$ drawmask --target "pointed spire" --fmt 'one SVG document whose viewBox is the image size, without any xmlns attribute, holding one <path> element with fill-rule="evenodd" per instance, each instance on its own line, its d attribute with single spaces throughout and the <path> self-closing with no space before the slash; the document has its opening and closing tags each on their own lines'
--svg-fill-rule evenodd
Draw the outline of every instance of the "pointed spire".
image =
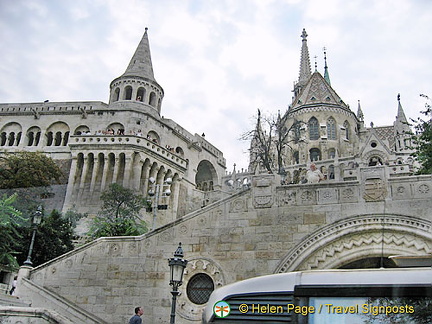
<svg viewBox="0 0 432 324">
<path fill-rule="evenodd" d="M 306 84 L 306 83 L 311 75 L 311 70 L 309 54 L 307 43 L 307 36 L 308 36 L 305 29 L 303 29 L 301 37 L 302 38 L 301 59 L 300 65 L 299 82 L 301 84 Z"/>
<path fill-rule="evenodd" d="M 143 77 L 155 81 L 153 70 L 148 37 L 147 31 L 148 29 L 146 26 L 145 32 L 131 60 L 123 76 L 134 76 Z"/>
<path fill-rule="evenodd" d="M 325 63 L 324 70 L 324 78 L 330 86 L 331 84 L 330 79 L 328 71 L 327 61 L 326 54 L 326 47 L 323 48 L 324 54 L 324 59 Z"/>
<path fill-rule="evenodd" d="M 399 93 L 397 97 L 398 103 L 398 110 L 397 117 L 396 117 L 398 122 L 407 124 L 407 120 L 403 109 L 400 100 L 400 95 Z"/>
<path fill-rule="evenodd" d="M 364 121 L 364 116 L 361 108 L 360 101 L 361 100 L 358 100 L 358 104 L 357 117 L 360 121 Z"/>
</svg>

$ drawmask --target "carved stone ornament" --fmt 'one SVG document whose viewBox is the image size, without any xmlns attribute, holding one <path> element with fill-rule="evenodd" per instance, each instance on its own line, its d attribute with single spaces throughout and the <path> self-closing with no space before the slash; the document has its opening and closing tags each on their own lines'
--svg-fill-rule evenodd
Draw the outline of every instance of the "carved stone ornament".
<svg viewBox="0 0 432 324">
<path fill-rule="evenodd" d="M 384 180 L 380 178 L 375 178 L 371 179 L 367 179 L 365 180 L 363 197 L 366 201 L 379 201 L 384 200 L 387 195 L 387 191 L 386 184 Z"/>
<path fill-rule="evenodd" d="M 195 274 L 204 273 L 211 277 L 213 281 L 215 290 L 225 284 L 225 279 L 220 266 L 210 259 L 204 258 L 189 259 L 184 274 L 183 283 L 180 288 L 181 294 L 178 298 L 178 303 L 177 312 L 181 317 L 190 321 L 201 321 L 203 308 L 204 309 L 207 304 L 200 305 L 194 304 L 188 299 L 187 292 L 187 288 L 189 281 Z"/>
</svg>

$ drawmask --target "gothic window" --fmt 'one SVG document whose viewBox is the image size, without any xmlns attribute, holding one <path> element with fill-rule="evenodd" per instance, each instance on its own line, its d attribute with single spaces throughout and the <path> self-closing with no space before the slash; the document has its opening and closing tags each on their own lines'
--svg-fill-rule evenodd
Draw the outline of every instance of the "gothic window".
<svg viewBox="0 0 432 324">
<path fill-rule="evenodd" d="M 319 127 L 318 120 L 314 117 L 313 117 L 309 120 L 308 124 L 309 132 L 309 136 L 310 140 L 318 140 L 319 138 Z"/>
<path fill-rule="evenodd" d="M 345 121 L 343 125 L 343 126 L 345 129 L 345 138 L 346 140 L 350 140 L 350 126 L 348 122 L 349 121 Z"/>
<path fill-rule="evenodd" d="M 198 273 L 191 278 L 188 283 L 186 289 L 189 300 L 194 303 L 200 305 L 205 304 L 209 299 L 210 295 L 214 289 L 214 285 L 213 281 L 211 277 L 204 273 Z"/>
<path fill-rule="evenodd" d="M 334 171 L 335 173 L 334 166 L 332 165 L 330 165 L 328 169 L 328 178 L 331 180 L 335 179 L 335 176 Z"/>
<path fill-rule="evenodd" d="M 330 159 L 334 159 L 335 157 L 335 149 L 333 148 L 331 149 L 329 149 L 328 152 L 328 158 Z"/>
<path fill-rule="evenodd" d="M 297 151 L 295 151 L 293 155 L 294 162 L 295 164 L 299 164 L 299 152 Z"/>
<path fill-rule="evenodd" d="M 132 98 L 132 88 L 131 86 L 127 86 L 125 89 L 125 98 L 123 99 L 127 100 L 131 100 Z"/>
<path fill-rule="evenodd" d="M 336 140 L 336 123 L 334 119 L 333 118 L 329 118 L 327 121 L 327 139 L 330 140 Z"/>
<path fill-rule="evenodd" d="M 317 161 L 321 160 L 321 153 L 319 149 L 317 148 L 313 148 L 311 149 L 310 150 L 310 160 L 313 161 Z"/>
</svg>

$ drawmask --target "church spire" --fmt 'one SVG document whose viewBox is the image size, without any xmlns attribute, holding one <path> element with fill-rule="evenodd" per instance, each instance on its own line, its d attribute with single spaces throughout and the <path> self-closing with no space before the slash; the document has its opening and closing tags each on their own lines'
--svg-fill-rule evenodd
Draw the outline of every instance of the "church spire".
<svg viewBox="0 0 432 324">
<path fill-rule="evenodd" d="M 307 43 L 307 36 L 308 36 L 305 29 L 303 29 L 301 37 L 302 38 L 301 59 L 300 64 L 299 83 L 303 85 L 306 84 L 309 79 L 311 75 L 311 70 L 309 54 Z"/>
<path fill-rule="evenodd" d="M 364 121 L 364 115 L 361 108 L 360 101 L 361 100 L 358 100 L 358 104 L 357 115 L 358 120 L 362 122 Z"/>
<path fill-rule="evenodd" d="M 400 95 L 399 93 L 397 97 L 398 103 L 398 111 L 396 119 L 399 123 L 406 124 L 408 123 L 403 109 L 400 100 Z"/>
<path fill-rule="evenodd" d="M 294 91 L 293 89 L 294 95 L 294 99 L 300 94 L 301 90 L 307 83 L 311 75 L 311 68 L 308 48 L 307 43 L 307 36 L 308 36 L 305 29 L 304 28 L 301 35 L 302 41 L 301 56 L 300 65 L 300 69 L 299 78 L 298 82 L 294 85 Z"/>
<path fill-rule="evenodd" d="M 134 76 L 143 77 L 155 81 L 153 70 L 148 37 L 147 31 L 148 29 L 146 26 L 145 32 L 123 76 Z"/>
<path fill-rule="evenodd" d="M 326 80 L 329 85 L 331 85 L 330 79 L 328 71 L 327 61 L 326 54 L 326 47 L 323 48 L 324 54 L 324 60 L 325 64 L 324 69 L 324 79 Z"/>
</svg>

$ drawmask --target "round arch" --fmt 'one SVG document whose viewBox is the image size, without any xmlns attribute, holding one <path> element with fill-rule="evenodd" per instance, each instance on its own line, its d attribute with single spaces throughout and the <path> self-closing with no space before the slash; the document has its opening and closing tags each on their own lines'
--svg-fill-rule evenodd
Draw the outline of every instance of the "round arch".
<svg viewBox="0 0 432 324">
<path fill-rule="evenodd" d="M 404 254 L 415 255 L 431 254 L 432 250 L 432 222 L 409 216 L 389 214 L 361 215 L 348 218 L 323 227 L 308 236 L 299 243 L 286 255 L 275 269 L 275 273 L 282 273 L 301 270 L 339 268 L 349 263 L 366 258 Z"/>
<path fill-rule="evenodd" d="M 204 191 L 212 191 L 214 187 L 213 186 L 218 183 L 217 182 L 217 178 L 218 179 L 216 170 L 213 165 L 212 163 L 207 160 L 203 160 L 198 164 L 197 168 L 197 172 L 195 177 L 195 181 L 197 188 L 198 189 Z"/>
</svg>

